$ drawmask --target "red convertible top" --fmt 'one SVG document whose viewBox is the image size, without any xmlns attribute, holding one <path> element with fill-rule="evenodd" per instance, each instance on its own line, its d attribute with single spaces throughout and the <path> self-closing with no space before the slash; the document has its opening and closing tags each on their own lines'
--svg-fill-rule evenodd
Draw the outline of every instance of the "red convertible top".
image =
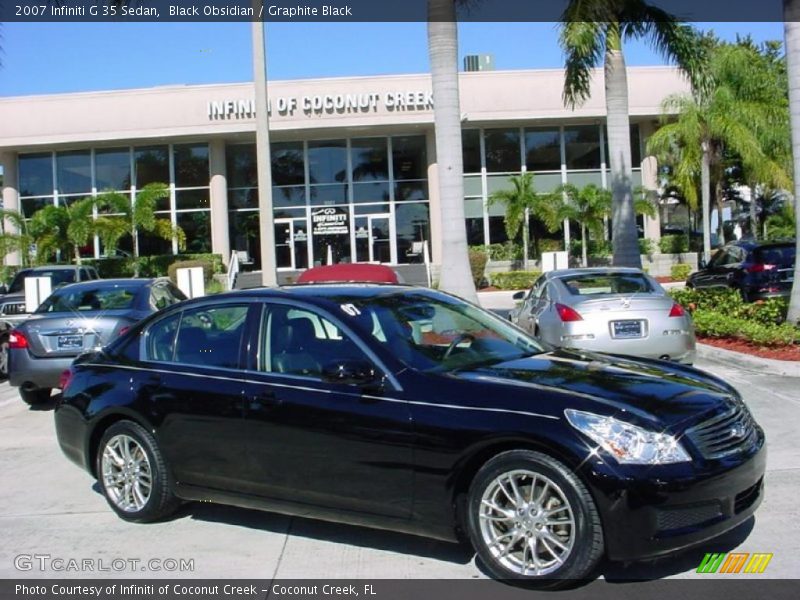
<svg viewBox="0 0 800 600">
<path fill-rule="evenodd" d="M 398 274 L 388 266 L 379 264 L 345 263 L 314 267 L 303 272 L 296 281 L 300 284 L 317 283 L 375 283 L 398 284 L 402 283 Z"/>
</svg>

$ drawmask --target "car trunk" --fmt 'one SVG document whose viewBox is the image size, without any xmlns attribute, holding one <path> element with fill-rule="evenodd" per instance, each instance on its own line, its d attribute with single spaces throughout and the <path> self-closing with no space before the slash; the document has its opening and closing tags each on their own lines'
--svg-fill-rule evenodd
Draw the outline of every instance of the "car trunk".
<svg viewBox="0 0 800 600">
<path fill-rule="evenodd" d="M 636 338 L 648 336 L 651 321 L 666 318 L 675 302 L 668 296 L 653 296 L 649 295 L 640 297 L 625 295 L 610 295 L 599 297 L 586 297 L 572 303 L 572 307 L 586 320 L 604 320 L 608 322 L 610 335 L 615 338 Z"/>
<path fill-rule="evenodd" d="M 56 317 L 33 318 L 20 327 L 23 334 L 27 337 L 31 354 L 38 357 L 55 357 L 76 356 L 84 352 L 104 346 L 118 335 L 121 329 L 133 321 L 122 316 L 129 314 L 129 311 L 106 311 L 101 315 L 72 315 Z"/>
<path fill-rule="evenodd" d="M 788 244 L 765 246 L 756 249 L 754 256 L 754 260 L 756 265 L 763 265 L 763 279 L 768 282 L 792 283 L 793 279 L 795 262 L 796 257 L 794 245 Z"/>
</svg>

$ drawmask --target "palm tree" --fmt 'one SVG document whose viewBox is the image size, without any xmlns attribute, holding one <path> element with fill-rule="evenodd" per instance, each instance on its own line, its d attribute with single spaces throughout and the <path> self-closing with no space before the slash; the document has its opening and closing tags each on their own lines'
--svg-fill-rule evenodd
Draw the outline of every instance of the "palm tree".
<svg viewBox="0 0 800 600">
<path fill-rule="evenodd" d="M 623 46 L 625 40 L 644 38 L 669 61 L 675 63 L 692 78 L 700 74 L 704 58 L 703 45 L 695 42 L 697 37 L 692 28 L 679 22 L 671 15 L 640 0 L 571 0 L 562 17 L 560 42 L 566 56 L 565 82 L 563 96 L 566 105 L 573 108 L 589 97 L 593 69 L 603 62 L 606 100 L 608 140 L 612 196 L 613 265 L 641 267 L 636 221 L 633 204 L 629 115 L 628 110 L 628 88 Z"/>
<path fill-rule="evenodd" d="M 478 301 L 469 263 L 464 205 L 463 165 L 458 73 L 458 41 L 455 8 L 455 0 L 428 0 L 428 42 L 434 103 L 435 144 L 438 175 L 442 249 L 442 263 L 439 285 L 442 290 L 447 291 L 472 301 Z"/>
<path fill-rule="evenodd" d="M 104 246 L 106 255 L 114 254 L 120 239 L 127 235 L 131 235 L 134 258 L 134 276 L 139 277 L 139 247 L 138 232 L 142 231 L 153 234 L 165 240 L 171 241 L 177 239 L 179 250 L 185 249 L 186 237 L 183 230 L 166 218 L 157 218 L 155 212 L 158 201 L 169 197 L 169 188 L 164 184 L 152 182 L 136 193 L 135 202 L 131 202 L 129 196 L 116 192 L 103 192 L 94 199 L 98 212 L 94 227 Z"/>
<path fill-rule="evenodd" d="M 530 215 L 538 216 L 542 211 L 543 196 L 538 195 L 534 188 L 534 178 L 533 173 L 525 172 L 520 175 L 510 177 L 512 188 L 494 192 L 489 199 L 490 204 L 501 203 L 505 205 L 505 225 L 506 233 L 509 239 L 515 239 L 522 227 L 523 235 L 523 269 L 528 270 L 529 247 L 531 242 L 530 235 Z"/>
<path fill-rule="evenodd" d="M 18 252 L 20 257 L 21 265 L 27 267 L 30 263 L 30 254 L 29 250 L 32 243 L 33 239 L 28 232 L 28 226 L 27 221 L 22 213 L 16 210 L 0 208 L 0 265 L 2 265 L 7 255 L 14 252 Z M 10 226 L 10 230 L 6 230 L 6 222 Z"/>
<path fill-rule="evenodd" d="M 36 243 L 38 261 L 45 260 L 59 252 L 65 255 L 72 255 L 77 265 L 81 265 L 81 258 L 80 249 L 88 244 L 94 231 L 92 216 L 94 202 L 93 198 L 84 198 L 68 204 L 48 205 L 35 212 L 31 217 L 28 229 L 30 235 Z"/>
<path fill-rule="evenodd" d="M 611 192 L 592 184 L 579 188 L 569 183 L 558 187 L 546 197 L 546 209 L 543 214 L 545 224 L 551 232 L 557 231 L 565 219 L 578 222 L 581 229 L 582 255 L 582 266 L 588 267 L 588 239 L 587 232 L 598 238 L 603 235 L 604 219 L 611 213 L 612 199 Z"/>
<path fill-rule="evenodd" d="M 789 95 L 793 159 L 795 215 L 800 215 L 800 0 L 784 0 L 784 25 L 789 87 Z M 800 323 L 800 261 L 795 260 L 794 282 L 791 293 L 787 317 L 787 321 L 791 323 Z M 800 218 L 795 218 L 795 243 L 800 251 Z"/>
</svg>

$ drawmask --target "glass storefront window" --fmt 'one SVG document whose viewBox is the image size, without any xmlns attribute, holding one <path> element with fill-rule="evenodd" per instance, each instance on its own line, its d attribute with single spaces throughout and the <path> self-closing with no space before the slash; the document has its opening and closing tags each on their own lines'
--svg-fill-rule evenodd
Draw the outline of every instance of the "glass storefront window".
<svg viewBox="0 0 800 600">
<path fill-rule="evenodd" d="M 641 168 L 642 157 L 641 156 L 640 136 L 639 125 L 637 124 L 633 124 L 630 126 L 631 130 L 630 138 L 632 161 L 632 168 L 635 169 Z"/>
<path fill-rule="evenodd" d="M 234 210 L 229 212 L 229 238 L 231 251 L 245 251 L 253 262 L 252 267 L 256 269 L 260 269 L 260 241 L 259 214 L 257 210 Z"/>
<path fill-rule="evenodd" d="M 489 235 L 490 237 L 489 244 L 504 243 L 509 239 L 505 228 L 505 217 L 501 216 L 489 216 Z"/>
<path fill-rule="evenodd" d="M 395 200 L 399 202 L 412 201 L 423 201 L 429 199 L 428 192 L 428 185 L 427 181 L 411 181 L 409 182 L 399 182 L 395 184 Z"/>
<path fill-rule="evenodd" d="M 228 190 L 229 209 L 237 209 L 258 208 L 258 188 L 249 188 L 245 189 Z"/>
<path fill-rule="evenodd" d="M 566 163 L 568 169 L 599 169 L 601 165 L 600 152 L 599 127 L 595 125 L 589 125 L 585 126 L 576 126 L 566 127 L 564 130 L 566 153 Z"/>
<path fill-rule="evenodd" d="M 388 182 L 372 182 L 368 183 L 353 183 L 353 198 L 355 203 L 378 202 L 387 202 L 390 198 L 390 187 Z"/>
<path fill-rule="evenodd" d="M 146 185 L 152 183 L 158 183 L 169 184 L 170 180 L 168 150 L 168 146 L 154 146 L 154 147 L 135 148 L 135 163 L 136 185 L 139 190 Z"/>
<path fill-rule="evenodd" d="M 317 141 L 308 143 L 309 178 L 311 184 L 323 184 L 347 181 L 347 155 L 346 142 L 342 140 L 333 140 L 331 141 Z"/>
<path fill-rule="evenodd" d="M 463 169 L 464 173 L 480 173 L 481 169 L 480 138 L 480 130 L 474 129 L 462 130 Z"/>
<path fill-rule="evenodd" d="M 175 187 L 205 187 L 209 185 L 210 176 L 209 169 L 209 152 L 207 144 L 195 144 L 191 145 L 173 145 L 174 156 L 175 182 Z"/>
<path fill-rule="evenodd" d="M 89 150 L 83 151 L 59 152 L 56 156 L 56 179 L 59 194 L 90 194 L 92 190 L 91 169 L 91 155 Z"/>
<path fill-rule="evenodd" d="M 22 198 L 20 202 L 23 215 L 27 218 L 30 218 L 37 211 L 45 206 L 53 204 L 53 197 L 41 197 L 39 198 Z"/>
<path fill-rule="evenodd" d="M 412 180 L 427 179 L 427 167 L 426 136 L 400 136 L 392 138 L 392 150 L 393 172 L 394 180 Z"/>
<path fill-rule="evenodd" d="M 292 207 L 305 206 L 305 187 L 302 185 L 296 186 L 273 187 L 273 206 L 278 207 Z M 254 200 L 254 207 L 258 206 L 257 190 L 254 190 L 255 199 Z"/>
<path fill-rule="evenodd" d="M 121 191 L 130 189 L 131 183 L 131 167 L 130 152 L 126 149 L 109 149 L 95 151 L 95 169 L 96 187 L 99 192 L 111 190 Z"/>
<path fill-rule="evenodd" d="M 558 129 L 526 129 L 524 133 L 525 139 L 525 149 L 526 155 L 525 159 L 526 169 L 529 171 L 557 171 L 561 169 L 561 155 L 560 132 Z"/>
<path fill-rule="evenodd" d="M 336 184 L 332 185 L 314 185 L 310 187 L 310 205 L 316 205 L 346 204 L 349 202 L 347 190 L 348 186 L 345 184 Z"/>
<path fill-rule="evenodd" d="M 210 209 L 209 193 L 209 189 L 198 189 L 196 190 L 178 190 L 175 192 L 176 202 L 176 210 L 195 209 Z"/>
<path fill-rule="evenodd" d="M 484 133 L 487 172 L 493 173 L 500 172 L 517 172 L 521 170 L 520 141 L 519 129 L 486 129 Z"/>
<path fill-rule="evenodd" d="M 186 235 L 186 253 L 206 253 L 211 252 L 211 242 L 210 211 L 192 211 L 190 212 L 181 212 L 176 215 L 177 225 L 181 227 Z"/>
<path fill-rule="evenodd" d="M 272 175 L 273 185 L 278 186 L 288 186 L 303 185 L 305 180 L 305 167 L 303 153 L 303 144 L 300 142 L 279 142 L 270 145 L 271 170 Z M 254 162 L 253 167 L 255 170 L 255 154 L 253 157 Z"/>
<path fill-rule="evenodd" d="M 159 236 L 143 231 L 138 231 L 139 247 L 139 252 L 140 256 L 149 256 L 167 254 L 172 254 L 172 241 L 163 239 Z M 170 219 L 170 213 L 158 212 L 154 214 L 157 219 Z M 188 243 L 188 232 L 187 234 L 187 245 Z"/>
<path fill-rule="evenodd" d="M 397 258 L 399 263 L 418 262 L 418 257 L 413 250 L 413 242 L 430 241 L 430 226 L 429 207 L 428 203 L 405 203 L 396 205 L 395 212 Z"/>
<path fill-rule="evenodd" d="M 252 187 L 257 187 L 257 175 L 256 152 L 255 144 L 237 144 L 226 146 L 226 167 L 227 181 L 229 188 Z"/>
<path fill-rule="evenodd" d="M 54 191 L 52 155 L 49 153 L 44 154 L 38 154 L 20 155 L 18 160 L 19 174 L 19 184 L 20 196 L 33 196 L 52 195 Z"/>
<path fill-rule="evenodd" d="M 485 244 L 484 228 L 483 223 L 483 201 L 481 197 L 475 198 L 465 198 L 464 204 L 464 208 L 466 220 L 467 238 L 468 245 L 472 246 Z"/>
<path fill-rule="evenodd" d="M 356 139 L 351 140 L 351 152 L 352 178 L 354 182 L 369 181 L 385 181 L 389 179 L 388 161 L 387 138 L 378 138 Z"/>
</svg>

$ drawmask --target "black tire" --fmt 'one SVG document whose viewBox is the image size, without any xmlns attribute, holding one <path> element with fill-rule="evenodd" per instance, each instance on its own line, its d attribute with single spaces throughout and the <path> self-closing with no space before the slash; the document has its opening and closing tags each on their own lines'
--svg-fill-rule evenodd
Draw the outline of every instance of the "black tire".
<svg viewBox="0 0 800 600">
<path fill-rule="evenodd" d="M 9 370 L 8 372 L 9 349 L 8 334 L 3 334 L 0 338 L 0 381 L 4 381 L 8 378 Z"/>
<path fill-rule="evenodd" d="M 105 431 L 98 444 L 96 456 L 96 470 L 97 480 L 110 507 L 124 520 L 134 522 L 150 522 L 162 519 L 172 514 L 181 504 L 172 491 L 172 482 L 167 465 L 154 437 L 147 430 L 137 423 L 127 420 L 123 420 L 114 423 Z M 123 509 L 114 498 L 114 492 L 108 488 L 110 483 L 103 474 L 104 453 L 108 445 L 120 440 L 119 436 L 125 436 L 137 444 L 145 454 L 150 477 L 150 492 L 142 506 L 138 508 L 131 507 Z"/>
<path fill-rule="evenodd" d="M 31 406 L 35 406 L 40 405 L 46 402 L 50 399 L 52 392 L 52 388 L 46 388 L 27 390 L 20 387 L 19 392 L 21 397 L 24 402 Z"/>
<path fill-rule="evenodd" d="M 513 580 L 528 587 L 551 589 L 568 586 L 590 578 L 604 552 L 604 539 L 600 518 L 593 499 L 586 487 L 567 466 L 547 455 L 529 450 L 511 450 L 495 456 L 480 469 L 473 480 L 468 493 L 466 520 L 466 529 L 478 556 L 491 575 L 499 580 Z M 527 506 L 536 509 L 538 516 L 527 515 L 520 517 L 518 512 L 510 512 L 515 516 L 498 519 L 480 518 L 481 510 L 488 512 L 483 502 L 484 496 L 497 488 L 498 477 L 514 473 L 524 485 L 526 474 L 537 475 L 539 479 L 528 478 L 530 488 L 518 487 L 523 499 L 528 493 L 531 498 L 539 497 L 535 503 L 531 501 Z M 522 566 L 515 569 L 500 561 L 519 562 L 517 555 L 497 556 L 485 539 L 485 531 L 506 528 L 516 541 L 509 548 L 520 548 Z M 540 567 L 550 555 L 551 568 L 542 568 L 538 575 L 528 568 L 530 551 L 529 539 L 533 539 L 533 551 Z M 555 531 L 544 523 L 550 518 L 571 518 L 573 524 L 555 526 Z M 552 541 L 556 536 L 568 548 L 562 551 Z M 558 562 L 553 551 L 547 552 L 550 547 L 561 553 L 562 562 Z M 553 497 L 546 497 L 545 482 L 552 490 Z M 552 501 L 560 494 L 564 502 Z M 498 525 L 495 521 L 510 521 Z M 542 497 L 547 503 L 541 506 Z M 499 495 L 493 499 L 503 498 Z"/>
</svg>

